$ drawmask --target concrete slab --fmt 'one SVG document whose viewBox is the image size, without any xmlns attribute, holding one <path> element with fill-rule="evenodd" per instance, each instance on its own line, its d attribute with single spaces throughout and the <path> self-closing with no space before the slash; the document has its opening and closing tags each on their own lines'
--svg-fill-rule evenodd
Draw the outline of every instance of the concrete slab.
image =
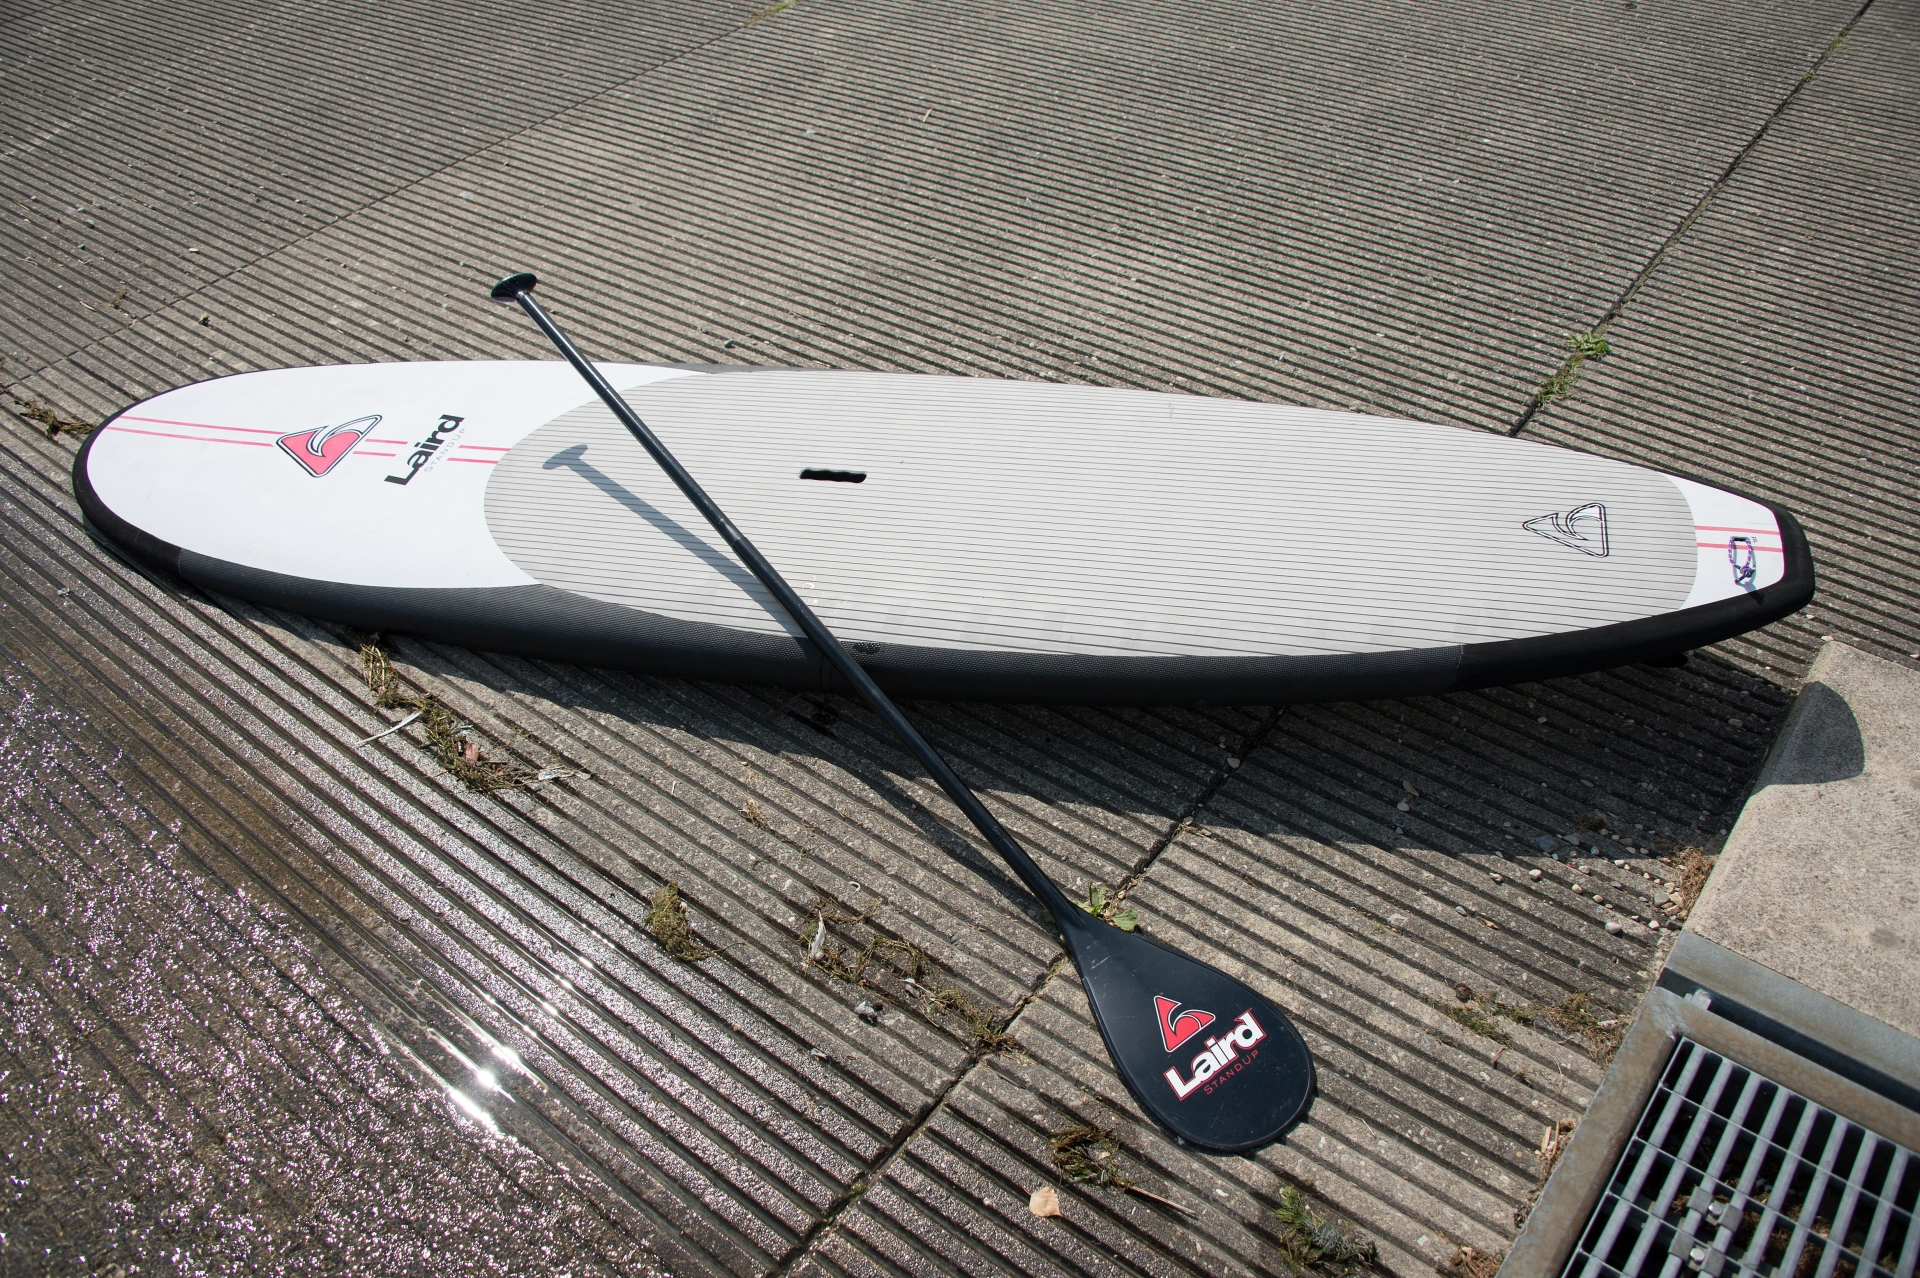
<svg viewBox="0 0 1920 1278">
<path fill-rule="evenodd" d="M 1824 646 L 1688 923 L 1688 930 L 1920 1039 L 1920 779 L 1920 673 L 1836 642 Z"/>
</svg>

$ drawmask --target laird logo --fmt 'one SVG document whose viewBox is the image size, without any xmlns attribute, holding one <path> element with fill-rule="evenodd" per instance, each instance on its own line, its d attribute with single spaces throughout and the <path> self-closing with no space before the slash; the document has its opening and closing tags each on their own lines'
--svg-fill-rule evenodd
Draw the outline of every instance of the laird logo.
<svg viewBox="0 0 1920 1278">
<path fill-rule="evenodd" d="M 1177 1066 L 1167 1069 L 1164 1075 L 1179 1100 L 1183 1101 L 1197 1090 L 1207 1095 L 1258 1057 L 1254 1047 L 1267 1036 L 1250 1009 L 1241 1014 L 1230 1031 L 1218 1037 L 1206 1039 L 1206 1048 L 1189 1063 L 1190 1077 L 1183 1078 Z"/>
<path fill-rule="evenodd" d="M 447 441 L 463 424 L 464 418 L 444 413 L 427 438 L 414 444 L 414 451 L 407 457 L 405 474 L 385 476 L 385 482 L 405 486 L 431 461 Z"/>
<path fill-rule="evenodd" d="M 276 441 L 279 447 L 307 472 L 317 478 L 327 474 L 354 449 L 363 437 L 383 419 L 375 413 L 334 426 L 310 429 L 281 436 Z"/>
<path fill-rule="evenodd" d="M 1178 1001 L 1163 995 L 1155 996 L 1155 1006 L 1166 1052 L 1171 1052 L 1214 1021 L 1213 1014 L 1195 1009 L 1189 1009 L 1176 1016 L 1172 1015 L 1179 1006 Z"/>
</svg>

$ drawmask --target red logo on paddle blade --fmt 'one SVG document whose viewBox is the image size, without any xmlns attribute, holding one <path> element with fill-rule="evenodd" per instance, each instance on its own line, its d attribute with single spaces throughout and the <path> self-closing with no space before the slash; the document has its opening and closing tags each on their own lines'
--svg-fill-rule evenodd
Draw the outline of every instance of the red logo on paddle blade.
<svg viewBox="0 0 1920 1278">
<path fill-rule="evenodd" d="M 1214 1016 L 1209 1012 L 1191 1009 L 1180 1012 L 1176 1018 L 1173 1014 L 1180 1005 L 1178 1001 L 1163 995 L 1155 996 L 1155 1004 L 1165 1050 L 1171 1053 L 1214 1021 Z"/>
<path fill-rule="evenodd" d="M 349 454 L 362 438 L 383 419 L 376 413 L 331 427 L 311 429 L 282 436 L 276 441 L 280 448 L 310 474 L 316 477 L 324 476 Z"/>
</svg>

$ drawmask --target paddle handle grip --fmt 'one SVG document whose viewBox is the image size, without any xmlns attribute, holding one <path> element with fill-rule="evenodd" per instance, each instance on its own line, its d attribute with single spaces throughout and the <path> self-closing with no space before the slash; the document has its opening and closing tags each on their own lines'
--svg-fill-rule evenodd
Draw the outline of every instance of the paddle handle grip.
<svg viewBox="0 0 1920 1278">
<path fill-rule="evenodd" d="M 790 586 L 539 305 L 532 295 L 537 279 L 524 273 L 504 278 L 490 292 L 495 301 L 517 303 L 627 429 L 833 666 L 909 749 L 925 769 L 1063 927 L 1079 921 L 1082 913 L 1056 886 L 930 744 Z"/>
</svg>

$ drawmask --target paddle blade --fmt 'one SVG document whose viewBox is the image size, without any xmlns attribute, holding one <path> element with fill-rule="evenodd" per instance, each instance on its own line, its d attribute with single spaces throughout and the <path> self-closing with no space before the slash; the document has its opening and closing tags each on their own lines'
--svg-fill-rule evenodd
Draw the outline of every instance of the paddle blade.
<svg viewBox="0 0 1920 1278">
<path fill-rule="evenodd" d="M 1213 968 L 1141 936 L 1092 922 L 1073 928 L 1068 936 L 1089 1002 L 1111 1056 L 1134 1097 L 1152 1117 L 1190 1144 L 1222 1152 L 1240 1152 L 1273 1142 L 1303 1117 L 1314 1088 L 1314 1067 L 1305 1043 L 1291 1022 L 1250 987 Z"/>
</svg>

